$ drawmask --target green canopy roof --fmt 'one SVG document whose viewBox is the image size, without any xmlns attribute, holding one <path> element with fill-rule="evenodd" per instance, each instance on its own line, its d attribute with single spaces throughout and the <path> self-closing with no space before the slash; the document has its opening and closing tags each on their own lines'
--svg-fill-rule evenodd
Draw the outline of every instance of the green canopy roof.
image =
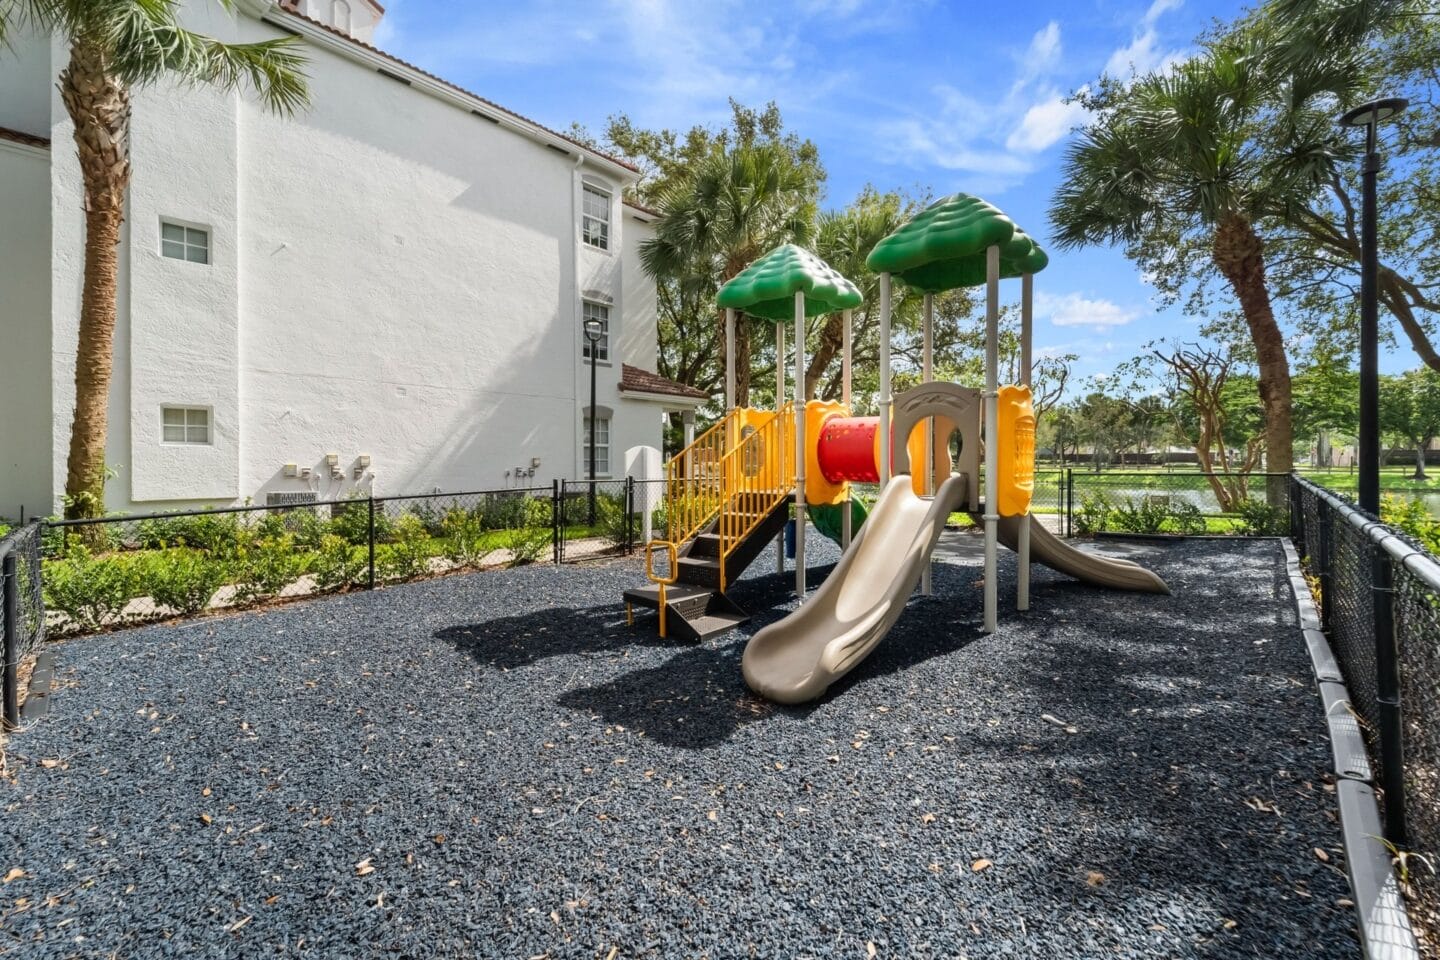
<svg viewBox="0 0 1440 960">
<path fill-rule="evenodd" d="M 986 282 L 986 250 L 991 246 L 1000 245 L 1000 277 L 1009 278 L 1040 272 L 1049 262 L 1040 246 L 998 209 L 981 199 L 962 193 L 940 199 L 879 242 L 867 258 L 867 266 L 877 272 L 887 272 L 920 290 L 930 292 L 980 285 Z"/>
<path fill-rule="evenodd" d="M 757 317 L 778 321 L 792 320 L 795 314 L 794 298 L 795 292 L 805 292 L 805 315 L 814 316 L 859 307 L 864 300 L 855 285 L 811 252 L 793 244 L 784 244 L 757 259 L 722 287 L 717 296 L 719 307 L 737 309 Z"/>
</svg>

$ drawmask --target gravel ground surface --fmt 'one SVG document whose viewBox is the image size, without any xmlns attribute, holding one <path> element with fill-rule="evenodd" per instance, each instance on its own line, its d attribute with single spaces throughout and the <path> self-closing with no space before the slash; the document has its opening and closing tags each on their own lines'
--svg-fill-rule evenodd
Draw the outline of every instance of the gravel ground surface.
<svg viewBox="0 0 1440 960">
<path fill-rule="evenodd" d="M 1358 957 L 1331 792 L 1325 729 L 1276 543 L 1194 542 L 1133 548 L 1171 582 L 1175 597 L 1130 596 L 1083 587 L 1037 566 L 1030 614 L 1004 613 L 998 635 L 980 635 L 978 570 L 958 563 L 937 565 L 935 598 L 915 598 L 893 635 L 822 703 L 779 710 L 748 695 L 738 665 L 746 636 L 793 605 L 778 577 L 750 576 L 735 592 L 758 616 L 742 631 L 696 648 L 658 641 L 648 621 L 626 628 L 618 594 L 638 579 L 638 563 L 473 574 L 216 619 L 64 642 L 57 650 L 62 689 L 47 719 L 10 741 L 16 783 L 0 785 L 0 952 L 19 957 L 713 957 Z M 1013 596 L 1014 558 L 1004 555 L 1002 596 Z"/>
</svg>

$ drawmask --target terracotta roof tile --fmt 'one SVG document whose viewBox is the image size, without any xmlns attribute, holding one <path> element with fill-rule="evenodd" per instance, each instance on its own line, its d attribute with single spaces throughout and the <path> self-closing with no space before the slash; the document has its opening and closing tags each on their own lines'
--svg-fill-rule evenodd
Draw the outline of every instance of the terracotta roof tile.
<svg viewBox="0 0 1440 960">
<path fill-rule="evenodd" d="M 690 399 L 705 400 L 710 399 L 708 394 L 695 388 L 674 381 L 652 372 L 627 364 L 622 364 L 622 374 L 619 386 L 622 392 L 627 391 L 677 396 Z"/>
<path fill-rule="evenodd" d="M 290 3 L 282 3 L 279 8 L 288 15 L 320 28 L 340 39 L 376 54 L 394 63 L 414 71 L 484 105 L 564 140 L 595 156 L 634 172 L 640 172 L 638 167 L 617 157 L 592 148 L 569 136 L 549 128 L 529 118 L 510 110 L 423 69 L 341 31 L 327 24 L 298 12 Z"/>
<path fill-rule="evenodd" d="M 35 136 L 8 128 L 0 127 L 0 140 L 6 140 L 37 148 L 48 149 L 52 142 L 48 139 Z"/>
<path fill-rule="evenodd" d="M 657 209 L 627 198 L 622 201 L 624 205 L 643 213 L 653 217 L 661 217 L 662 213 Z"/>
</svg>

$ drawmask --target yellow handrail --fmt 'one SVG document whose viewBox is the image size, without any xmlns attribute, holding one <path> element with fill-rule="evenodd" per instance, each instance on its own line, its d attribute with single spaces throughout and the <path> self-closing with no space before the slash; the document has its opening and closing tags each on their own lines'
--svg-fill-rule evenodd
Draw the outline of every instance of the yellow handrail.
<svg viewBox="0 0 1440 960">
<path fill-rule="evenodd" d="M 647 577 L 658 585 L 658 599 L 659 635 L 662 639 L 667 636 L 666 623 L 667 587 L 676 582 L 678 575 L 677 549 L 673 542 L 661 540 L 652 540 L 647 543 L 645 549 L 645 564 Z M 653 569 L 653 559 L 655 548 L 663 547 L 667 553 L 668 572 L 664 577 L 657 575 Z"/>
<path fill-rule="evenodd" d="M 728 558 L 770 512 L 793 493 L 795 483 L 794 404 L 786 404 L 780 411 L 768 414 L 751 413 L 747 426 L 754 427 L 722 460 L 720 472 L 726 484 L 717 526 L 719 537 L 719 586 L 722 591 L 727 587 L 726 567 Z"/>
<path fill-rule="evenodd" d="M 683 543 L 693 538 L 716 516 L 723 501 L 724 485 L 720 470 L 720 463 L 728 451 L 741 411 L 735 409 L 724 416 L 666 464 L 666 539 L 672 543 Z"/>
</svg>

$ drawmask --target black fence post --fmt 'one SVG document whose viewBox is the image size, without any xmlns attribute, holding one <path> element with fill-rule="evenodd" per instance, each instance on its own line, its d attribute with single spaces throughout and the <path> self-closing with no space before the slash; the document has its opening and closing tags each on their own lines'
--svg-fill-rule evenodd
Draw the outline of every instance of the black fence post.
<svg viewBox="0 0 1440 960">
<path fill-rule="evenodd" d="M 635 482 L 633 476 L 627 476 L 625 483 L 625 552 L 627 556 L 633 553 L 634 543 L 634 516 L 635 494 Z"/>
<path fill-rule="evenodd" d="M 1333 509 L 1329 504 L 1322 501 L 1319 505 L 1318 514 L 1318 524 L 1317 577 L 1320 583 L 1321 595 L 1320 611 L 1322 627 L 1328 631 L 1332 628 L 1333 593 L 1332 584 L 1333 541 L 1332 518 Z"/>
<path fill-rule="evenodd" d="M 564 530 L 563 532 L 564 513 L 565 479 L 555 479 L 552 483 L 552 522 L 553 561 L 558 567 L 563 561 Z"/>
<path fill-rule="evenodd" d="M 1065 468 L 1064 519 L 1065 537 L 1073 537 L 1073 496 L 1074 492 L 1073 473 L 1073 468 Z"/>
<path fill-rule="evenodd" d="M 19 713 L 18 664 L 20 647 L 19 628 L 19 590 L 17 557 L 12 549 L 0 562 L 0 577 L 3 581 L 3 627 L 4 635 L 3 658 L 3 717 L 5 729 L 14 729 L 18 724 Z"/>
<path fill-rule="evenodd" d="M 1408 833 L 1405 797 L 1405 768 L 1398 654 L 1398 639 L 1395 627 L 1392 559 L 1380 545 L 1372 542 L 1369 547 L 1371 554 L 1372 599 L 1374 612 L 1377 696 L 1386 839 L 1398 848 L 1406 846 Z"/>
<path fill-rule="evenodd" d="M 374 590 L 376 579 L 376 565 L 375 560 L 376 544 L 375 499 L 372 493 L 368 498 L 367 532 L 368 554 L 368 589 Z"/>
</svg>

